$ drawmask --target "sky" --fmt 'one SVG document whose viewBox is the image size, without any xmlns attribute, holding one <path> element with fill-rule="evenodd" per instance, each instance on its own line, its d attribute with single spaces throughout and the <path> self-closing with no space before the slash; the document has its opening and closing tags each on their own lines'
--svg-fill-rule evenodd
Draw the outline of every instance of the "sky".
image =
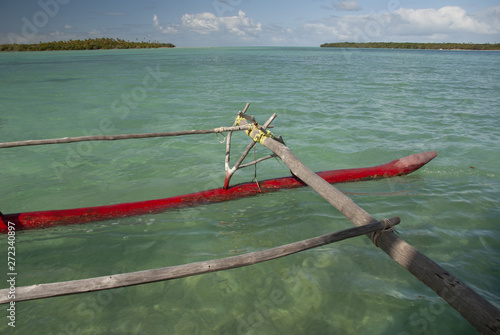
<svg viewBox="0 0 500 335">
<path fill-rule="evenodd" d="M 365 0 L 138 0 L 0 0 L 0 44 L 13 43 L 32 43 L 105 37 L 125 39 L 131 41 L 156 41 L 174 44 L 179 47 L 258 46 L 318 46 L 323 43 L 344 42 L 442 42 L 475 43 L 500 43 L 500 0 L 432 0 Z"/>
</svg>

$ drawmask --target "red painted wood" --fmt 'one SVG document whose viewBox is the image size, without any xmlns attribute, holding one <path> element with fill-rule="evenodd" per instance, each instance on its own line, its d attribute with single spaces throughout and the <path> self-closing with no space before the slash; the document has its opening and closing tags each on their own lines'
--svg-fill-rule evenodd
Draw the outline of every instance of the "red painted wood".
<svg viewBox="0 0 500 335">
<path fill-rule="evenodd" d="M 260 189 L 254 182 L 239 184 L 225 190 L 221 188 L 161 199 L 84 208 L 31 212 L 0 215 L 0 233 L 8 232 L 7 224 L 10 222 L 15 224 L 15 230 L 44 228 L 57 225 L 76 224 L 120 218 L 139 215 L 159 213 L 171 209 L 180 208 L 231 200 L 279 190 L 307 186 L 295 177 L 286 177 L 282 178 L 271 179 L 260 182 Z M 408 174 L 418 169 L 437 156 L 437 152 L 432 151 L 408 156 L 379 166 L 326 171 L 317 174 L 330 183 L 338 183 L 385 178 Z"/>
</svg>

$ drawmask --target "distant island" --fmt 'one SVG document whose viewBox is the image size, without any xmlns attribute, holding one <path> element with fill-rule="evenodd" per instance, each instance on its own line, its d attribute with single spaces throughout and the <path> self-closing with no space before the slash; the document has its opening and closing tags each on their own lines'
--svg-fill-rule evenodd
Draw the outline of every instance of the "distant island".
<svg viewBox="0 0 500 335">
<path fill-rule="evenodd" d="M 417 43 L 405 42 L 401 43 L 397 42 L 369 42 L 365 43 L 345 42 L 338 43 L 326 43 L 321 45 L 321 47 L 344 48 L 374 48 L 397 49 L 416 49 L 439 50 L 500 50 L 500 44 L 490 44 L 454 43 Z"/>
<path fill-rule="evenodd" d="M 75 40 L 63 41 L 49 42 L 34 44 L 6 44 L 0 45 L 0 51 L 44 51 L 67 50 L 88 50 L 111 49 L 130 49 L 153 48 L 173 48 L 176 46 L 170 43 L 148 42 L 132 42 L 119 39 L 107 38 L 98 38 L 96 39 Z"/>
</svg>

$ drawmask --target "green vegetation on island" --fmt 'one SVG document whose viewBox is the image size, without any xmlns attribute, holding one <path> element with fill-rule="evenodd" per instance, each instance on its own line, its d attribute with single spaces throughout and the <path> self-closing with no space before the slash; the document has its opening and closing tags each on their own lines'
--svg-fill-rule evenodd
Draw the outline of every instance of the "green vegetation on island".
<svg viewBox="0 0 500 335">
<path fill-rule="evenodd" d="M 34 44 L 6 44 L 0 45 L 0 51 L 42 51 L 65 50 L 87 50 L 110 49 L 129 49 L 152 48 L 173 48 L 176 46 L 170 43 L 150 42 L 141 41 L 143 42 L 132 42 L 119 39 L 107 38 L 95 38 L 97 39 L 74 40 L 49 42 Z"/>
<path fill-rule="evenodd" d="M 369 42 L 365 43 L 345 42 L 341 42 L 337 43 L 326 43 L 321 45 L 321 47 L 344 48 L 374 48 L 397 49 L 415 49 L 438 50 L 500 50 L 500 44 L 490 44 L 488 43 L 484 44 L 462 43 L 426 43 L 396 42 Z"/>
</svg>

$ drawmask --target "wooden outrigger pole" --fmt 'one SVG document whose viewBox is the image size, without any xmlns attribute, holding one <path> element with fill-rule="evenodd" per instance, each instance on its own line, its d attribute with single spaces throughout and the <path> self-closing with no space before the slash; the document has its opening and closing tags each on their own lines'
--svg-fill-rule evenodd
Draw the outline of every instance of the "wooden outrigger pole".
<svg viewBox="0 0 500 335">
<path fill-rule="evenodd" d="M 8 289 L 0 289 L 0 304 L 6 304 L 12 301 L 25 301 L 73 294 L 93 292 L 102 290 L 125 287 L 174 279 L 231 269 L 255 264 L 275 259 L 361 235 L 380 232 L 392 228 L 400 222 L 398 216 L 359 227 L 355 227 L 341 231 L 312 238 L 265 250 L 235 256 L 212 260 L 148 270 L 77 280 L 20 287 L 16 287 L 14 299 Z"/>
<path fill-rule="evenodd" d="M 233 127 L 223 127 L 211 129 L 199 130 L 178 131 L 174 132 L 163 132 L 153 133 L 131 134 L 109 135 L 97 135 L 73 137 L 68 137 L 53 139 L 30 140 L 22 141 L 0 143 L 0 148 L 9 148 L 25 146 L 71 143 L 89 141 L 110 141 L 130 139 L 137 139 L 161 137 L 168 137 L 186 135 L 194 135 L 216 133 L 216 134 L 228 132 L 248 130 L 248 126 L 237 126 Z"/>
<path fill-rule="evenodd" d="M 389 231 L 372 238 L 374 244 L 385 252 L 394 260 L 435 292 L 457 311 L 473 326 L 482 334 L 500 334 L 500 311 L 494 306 L 458 279 L 394 233 Z M 255 142 L 259 142 L 279 157 L 290 169 L 292 173 L 308 185 L 351 221 L 355 226 L 361 226 L 378 221 L 372 216 L 332 185 L 326 182 L 302 163 L 292 152 L 288 147 L 273 138 L 272 134 L 266 131 L 254 123 L 253 130 L 246 132 Z M 254 122 L 254 118 L 240 112 L 238 116 Z M 239 124 L 245 124 L 244 120 Z"/>
<path fill-rule="evenodd" d="M 239 113 L 235 126 L 244 127 L 253 141 L 233 168 L 229 168 L 229 155 L 231 132 L 227 137 L 226 170 L 225 189 L 229 185 L 229 181 L 233 173 L 239 168 L 252 165 L 267 158 L 278 157 L 289 167 L 293 175 L 308 185 L 351 221 L 356 227 L 351 229 L 258 252 L 215 260 L 188 264 L 164 268 L 58 283 L 36 285 L 16 288 L 16 295 L 14 299 L 8 297 L 9 289 L 0 290 L 0 304 L 16 301 L 22 301 L 122 287 L 178 278 L 228 269 L 249 265 L 284 256 L 362 234 L 369 236 L 375 245 L 383 250 L 393 259 L 440 296 L 482 334 L 500 334 L 500 313 L 498 309 L 440 266 L 393 233 L 390 228 L 399 222 L 399 218 L 378 221 L 341 192 L 308 168 L 296 157 L 280 138 L 276 140 L 272 134 L 266 130 L 276 115 L 272 116 L 264 126 L 260 126 L 254 118 L 245 114 L 249 106 L 248 103 L 244 111 Z M 245 165 L 240 164 L 256 142 L 273 151 L 273 155 Z"/>
</svg>

